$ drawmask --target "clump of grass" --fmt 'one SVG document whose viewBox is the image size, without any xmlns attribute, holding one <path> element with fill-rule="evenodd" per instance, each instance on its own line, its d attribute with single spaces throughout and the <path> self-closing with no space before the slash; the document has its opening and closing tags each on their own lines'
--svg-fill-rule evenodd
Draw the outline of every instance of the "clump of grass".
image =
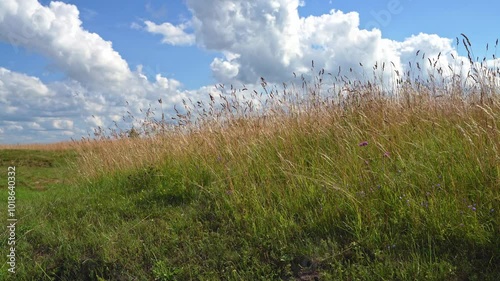
<svg viewBox="0 0 500 281">
<path fill-rule="evenodd" d="M 218 85 L 219 94 L 210 93 L 205 101 L 185 101 L 170 124 L 164 115 L 157 121 L 148 114 L 141 126 L 127 131 L 97 132 L 98 140 L 85 140 L 75 145 L 81 156 L 77 168 L 88 181 L 79 188 L 71 188 L 71 194 L 56 200 L 48 193 L 47 199 L 40 199 L 36 214 L 50 214 L 28 226 L 26 248 L 43 274 L 34 267 L 26 269 L 41 278 L 99 278 L 129 280 L 140 278 L 163 280 L 221 279 L 236 280 L 352 280 L 497 280 L 500 244 L 500 171 L 498 163 L 500 109 L 498 68 L 472 61 L 470 75 L 462 76 L 462 68 L 446 74 L 438 58 L 429 58 L 430 70 L 415 63 L 414 72 L 400 73 L 393 70 L 390 87 L 382 77 L 390 68 L 382 63 L 375 66 L 373 79 L 350 80 L 339 70 L 335 76 L 322 69 L 312 79 L 301 77 L 295 82 L 276 87 L 261 79 L 261 92 Z M 471 47 L 464 36 L 464 43 L 472 59 Z M 31 206 L 24 211 L 35 216 Z M 416 57 L 424 59 L 418 51 Z"/>
</svg>

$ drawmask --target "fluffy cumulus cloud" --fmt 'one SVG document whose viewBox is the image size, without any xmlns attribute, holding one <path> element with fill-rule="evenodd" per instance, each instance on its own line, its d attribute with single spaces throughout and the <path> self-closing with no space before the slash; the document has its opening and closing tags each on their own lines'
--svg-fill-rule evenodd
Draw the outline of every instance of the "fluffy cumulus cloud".
<svg viewBox="0 0 500 281">
<path fill-rule="evenodd" d="M 195 41 L 195 35 L 186 33 L 185 30 L 188 27 L 187 24 L 181 24 L 177 26 L 167 22 L 162 24 L 158 25 L 150 21 L 145 21 L 145 30 L 151 33 L 159 34 L 163 35 L 162 42 L 167 44 L 174 45 L 192 45 Z"/>
<path fill-rule="evenodd" d="M 131 71 L 126 61 L 113 48 L 112 43 L 101 38 L 98 34 L 87 31 L 82 27 L 78 7 L 60 2 L 51 2 L 47 7 L 34 0 L 2 0 L 0 4 L 0 41 L 40 54 L 49 59 L 54 66 L 67 76 L 64 80 L 45 84 L 36 77 L 14 72 L 0 67 L 0 102 L 4 106 L 0 113 L 0 126 L 3 132 L 0 136 L 0 142 L 51 141 L 64 136 L 80 136 L 92 132 L 92 126 L 108 126 L 117 115 L 123 115 L 128 109 L 133 114 L 141 115 L 140 109 L 148 108 L 157 96 L 166 94 L 171 100 L 187 95 L 178 89 L 181 85 L 178 81 L 157 75 L 155 81 L 149 81 L 139 68 L 135 71 Z M 37 135 L 32 131 L 45 131 Z M 20 136 L 18 132 L 24 132 L 24 136 Z M 126 107 L 126 101 L 132 104 Z"/>
<path fill-rule="evenodd" d="M 419 50 L 428 56 L 418 64 L 423 68 L 430 67 L 426 60 L 431 57 L 437 58 L 439 52 L 443 53 L 441 64 L 446 65 L 451 61 L 451 55 L 458 56 L 450 40 L 436 35 L 420 34 L 399 42 L 383 38 L 379 29 L 366 30 L 359 27 L 359 14 L 355 12 L 346 13 L 334 10 L 319 16 L 299 17 L 298 7 L 305 5 L 305 1 L 291 0 L 259 0 L 253 1 L 235 0 L 213 0 L 209 6 L 202 0 L 187 0 L 187 4 L 193 15 L 191 20 L 198 45 L 223 53 L 223 57 L 213 59 L 211 66 L 215 78 L 223 82 L 231 82 L 236 80 L 246 83 L 256 82 L 260 75 L 273 82 L 286 81 L 292 72 L 301 73 L 308 72 L 311 66 L 311 60 L 315 61 L 316 68 L 324 68 L 333 71 L 340 66 L 346 69 L 358 67 L 360 63 L 369 69 L 376 64 L 381 65 L 385 63 L 392 66 L 393 70 L 406 71 L 409 62 L 415 62 L 415 54 Z"/>
<path fill-rule="evenodd" d="M 82 128 L 89 127 L 82 123 L 80 128 L 74 128 L 72 119 L 78 120 L 85 111 L 85 100 L 75 94 L 78 89 L 78 85 L 73 85 L 59 82 L 46 85 L 37 78 L 23 74 L 10 71 L 4 68 L 0 67 L 0 103 L 4 109 L 0 113 L 0 127 L 3 128 L 0 138 L 0 142 L 16 143 L 17 142 L 38 142 L 55 141 L 61 138 L 62 135 L 71 137 L 86 134 Z M 60 130 L 60 132 L 53 132 L 56 130 Z"/>
<path fill-rule="evenodd" d="M 131 78 L 131 74 L 127 64 L 113 48 L 111 42 L 103 40 L 99 35 L 87 31 L 82 28 L 77 7 L 60 2 L 51 2 L 48 7 L 43 6 L 35 0 L 5 0 L 0 3 L 0 22 L 0 40 L 35 51 L 49 58 L 70 78 L 85 84 L 91 89 L 99 90 L 110 85 L 117 85 Z"/>
<path fill-rule="evenodd" d="M 234 78 L 247 82 L 254 82 L 257 77 L 264 76 L 271 80 L 278 80 L 285 74 L 284 69 L 295 69 L 304 57 L 304 51 L 301 46 L 301 20 L 298 14 L 298 1 L 247 1 L 239 0 L 235 1 L 215 0 L 209 5 L 202 1 L 188 0 L 187 4 L 193 14 L 192 22 L 198 44 L 205 48 L 223 52 L 226 56 L 214 60 L 212 67 L 215 76 L 227 83 Z"/>
</svg>

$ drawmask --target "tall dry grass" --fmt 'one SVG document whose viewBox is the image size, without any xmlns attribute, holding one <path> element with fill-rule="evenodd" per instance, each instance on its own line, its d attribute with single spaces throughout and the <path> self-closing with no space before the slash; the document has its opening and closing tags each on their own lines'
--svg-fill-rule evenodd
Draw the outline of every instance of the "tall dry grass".
<svg viewBox="0 0 500 281">
<path fill-rule="evenodd" d="M 462 41 L 457 38 L 457 48 L 461 43 L 467 52 L 470 65 L 466 68 L 463 63 L 451 55 L 455 61 L 446 66 L 440 63 L 441 53 L 436 57 L 428 58 L 418 50 L 414 57 L 428 63 L 428 68 L 423 68 L 419 63 L 409 64 L 409 70 L 402 73 L 383 63 L 373 65 L 373 77 L 353 80 L 339 69 L 336 75 L 321 69 L 317 74 L 312 61 L 311 78 L 302 77 L 288 85 L 284 83 L 280 86 L 270 85 L 261 77 L 261 92 L 217 85 L 220 95 L 207 94 L 206 101 L 183 100 L 183 109 L 174 108 L 177 114 L 168 121 L 162 110 L 161 119 L 153 119 L 154 112 L 148 109 L 145 117 L 134 119 L 141 125 L 130 130 L 96 130 L 94 139 L 86 138 L 73 145 L 83 156 L 78 168 L 89 177 L 119 170 L 134 169 L 162 162 L 166 159 L 175 159 L 194 152 L 202 159 L 228 151 L 239 153 L 253 143 L 277 137 L 285 139 L 292 134 L 319 134 L 323 129 L 359 135 L 360 139 L 368 133 L 376 134 L 387 129 L 422 122 L 435 122 L 439 120 L 468 120 L 470 127 L 494 118 L 498 108 L 498 98 L 500 83 L 499 65 L 486 65 L 486 58 L 473 60 L 472 44 L 466 36 L 462 34 Z M 353 124 L 345 124 L 345 120 L 358 120 Z M 494 46 L 495 52 L 498 46 L 498 40 Z M 469 70 L 464 76 L 464 68 Z"/>
</svg>

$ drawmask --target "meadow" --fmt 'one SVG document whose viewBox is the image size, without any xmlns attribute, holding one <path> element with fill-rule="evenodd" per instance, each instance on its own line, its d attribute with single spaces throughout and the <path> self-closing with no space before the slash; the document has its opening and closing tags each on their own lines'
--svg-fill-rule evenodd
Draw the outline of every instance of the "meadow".
<svg viewBox="0 0 500 281">
<path fill-rule="evenodd" d="M 15 280 L 500 280 L 500 70 L 472 60 L 469 50 L 471 69 L 468 75 L 445 76 L 435 58 L 429 60 L 437 75 L 419 75 L 420 65 L 411 73 L 395 73 L 386 65 L 376 65 L 394 76 L 394 87 L 388 87 L 376 77 L 361 81 L 347 80 L 340 72 L 333 74 L 312 67 L 313 76 L 282 87 L 268 85 L 263 77 L 261 92 L 217 86 L 224 95 L 207 97 L 205 101 L 185 101 L 174 120 L 167 121 L 163 114 L 148 115 L 140 127 L 127 130 L 98 130 L 95 137 L 62 144 L 4 147 L 0 151 L 0 165 L 5 175 L 9 165 L 17 165 L 18 266 Z M 10 279 L 6 263 L 1 263 L 0 280 Z M 7 249 L 6 232 L 2 232 L 0 248 Z M 1 202 L 7 202 L 6 188 L 2 187 Z"/>
</svg>

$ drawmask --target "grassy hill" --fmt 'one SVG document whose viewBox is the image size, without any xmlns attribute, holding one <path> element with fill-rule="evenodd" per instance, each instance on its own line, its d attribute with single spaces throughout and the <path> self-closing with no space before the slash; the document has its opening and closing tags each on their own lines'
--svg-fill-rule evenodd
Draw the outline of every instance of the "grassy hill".
<svg viewBox="0 0 500 281">
<path fill-rule="evenodd" d="M 323 71 L 311 82 L 302 87 L 282 89 L 271 88 L 262 80 L 267 102 L 260 109 L 250 101 L 261 96 L 250 92 L 245 101 L 236 90 L 225 96 L 213 98 L 202 104 L 186 104 L 187 111 L 179 113 L 178 126 L 167 127 L 163 119 L 147 123 L 131 131 L 101 136 L 100 140 L 87 140 L 45 150 L 0 150 L 0 163 L 5 175 L 8 164 L 18 166 L 18 265 L 17 280 L 500 280 L 500 103 L 498 88 L 498 72 L 480 69 L 484 75 L 473 84 L 466 81 L 449 81 L 443 84 L 403 78 L 391 92 L 374 82 L 346 83 L 336 97 L 322 91 L 327 76 Z M 2 263 L 0 278 L 7 280 L 6 264 Z M 6 233 L 2 233 L 1 248 L 7 249 Z M 2 187 L 1 202 L 7 202 L 6 188 Z"/>
</svg>

